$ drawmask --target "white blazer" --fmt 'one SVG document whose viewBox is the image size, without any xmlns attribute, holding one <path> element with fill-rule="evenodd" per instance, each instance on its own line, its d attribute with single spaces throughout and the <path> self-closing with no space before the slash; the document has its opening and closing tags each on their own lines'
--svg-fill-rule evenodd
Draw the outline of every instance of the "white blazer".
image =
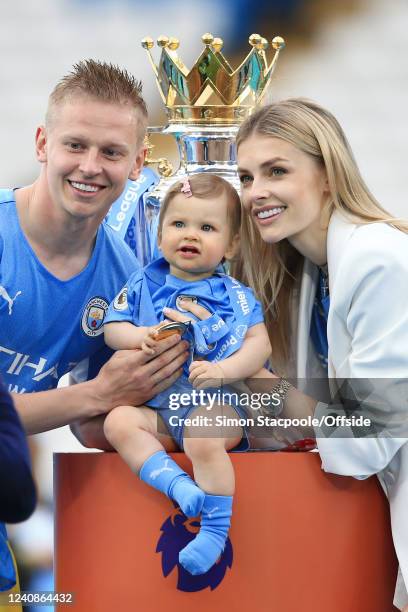
<svg viewBox="0 0 408 612">
<path fill-rule="evenodd" d="M 330 308 L 327 327 L 329 351 L 329 378 L 339 379 L 356 378 L 369 379 L 382 378 L 407 379 L 408 387 L 408 235 L 384 223 L 354 225 L 336 211 L 329 222 L 327 245 L 330 297 Z M 394 603 L 401 607 L 408 603 L 408 595 L 403 583 L 408 586 L 408 451 L 407 438 L 329 438 L 317 439 L 323 471 L 362 478 L 377 474 L 390 503 L 393 539 L 400 566 L 399 582 Z M 316 361 L 310 339 L 310 322 L 318 275 L 318 268 L 309 261 L 305 260 L 299 303 L 296 356 L 297 376 L 301 379 L 316 375 Z M 404 401 L 408 415 L 408 392 Z M 321 413 L 327 406 L 318 406 L 317 411 Z"/>
</svg>

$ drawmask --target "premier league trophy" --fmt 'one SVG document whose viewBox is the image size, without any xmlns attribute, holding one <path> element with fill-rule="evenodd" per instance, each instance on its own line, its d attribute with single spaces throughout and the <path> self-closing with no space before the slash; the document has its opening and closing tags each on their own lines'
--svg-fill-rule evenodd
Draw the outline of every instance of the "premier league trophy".
<svg viewBox="0 0 408 612">
<path fill-rule="evenodd" d="M 159 256 L 156 237 L 159 209 L 165 193 L 173 183 L 197 172 L 212 172 L 218 174 L 230 182 L 238 189 L 238 177 L 236 171 L 236 158 L 235 137 L 240 124 L 262 100 L 269 84 L 281 50 L 286 45 L 282 37 L 275 37 L 270 44 L 275 51 L 269 65 L 266 52 L 269 42 L 257 34 L 250 35 L 249 42 L 252 48 L 240 66 L 234 70 L 221 52 L 224 41 L 208 33 L 201 36 L 205 47 L 190 71 L 177 54 L 179 39 L 160 36 L 156 42 L 162 53 L 157 66 L 151 53 L 154 43 L 152 38 L 144 38 L 141 44 L 146 51 L 155 74 L 160 94 L 165 105 L 169 123 L 164 127 L 148 129 L 150 133 L 170 134 L 176 139 L 180 160 L 179 168 L 174 172 L 170 163 L 164 158 L 155 159 L 147 158 L 147 164 L 156 163 L 160 179 L 149 167 L 145 167 L 138 181 L 129 182 L 127 189 L 111 209 L 108 221 L 113 228 L 120 232 L 136 254 L 141 264 L 145 265 Z"/>
</svg>

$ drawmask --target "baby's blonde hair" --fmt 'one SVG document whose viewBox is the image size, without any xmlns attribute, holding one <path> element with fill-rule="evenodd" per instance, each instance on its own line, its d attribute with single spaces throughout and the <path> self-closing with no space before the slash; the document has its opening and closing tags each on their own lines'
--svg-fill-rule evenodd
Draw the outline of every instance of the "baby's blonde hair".
<svg viewBox="0 0 408 612">
<path fill-rule="evenodd" d="M 211 173 L 198 173 L 188 177 L 192 195 L 198 198 L 205 199 L 216 199 L 225 194 L 227 198 L 227 213 L 230 224 L 231 236 L 232 237 L 240 233 L 241 223 L 241 207 L 240 198 L 235 188 L 227 181 L 218 175 Z M 176 195 L 180 194 L 184 182 L 178 181 L 170 187 L 165 197 L 161 206 L 158 227 L 158 235 L 161 236 L 164 219 L 170 204 Z M 186 196 L 186 205 L 188 205 L 188 199 Z"/>
</svg>

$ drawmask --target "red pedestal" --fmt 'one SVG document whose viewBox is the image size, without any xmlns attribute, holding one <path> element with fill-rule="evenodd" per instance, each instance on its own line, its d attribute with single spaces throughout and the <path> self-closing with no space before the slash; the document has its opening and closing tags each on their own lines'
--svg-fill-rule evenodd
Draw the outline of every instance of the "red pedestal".
<svg viewBox="0 0 408 612">
<path fill-rule="evenodd" d="M 217 570 L 223 578 L 216 588 L 207 587 L 191 593 L 177 588 L 178 572 L 176 565 L 165 578 L 162 569 L 162 558 L 171 559 L 173 541 L 181 529 L 183 533 L 195 531 L 196 525 L 176 512 L 169 500 L 140 481 L 115 453 L 57 454 L 55 459 L 56 535 L 56 591 L 74 592 L 74 612 L 111 612 L 137 610 L 143 612 L 215 612 L 229 610 L 236 612 L 391 612 L 397 565 L 390 532 L 388 504 L 376 479 L 358 481 L 351 478 L 328 475 L 321 471 L 319 455 L 312 453 L 262 453 L 232 455 L 236 476 L 236 492 L 230 537 L 233 559 L 229 568 L 221 557 Z M 173 456 L 183 468 L 191 472 L 188 460 L 182 453 Z M 203 582 L 213 584 L 217 579 L 208 575 Z M 161 535 L 163 552 L 155 552 Z M 170 516 L 163 533 L 160 529 Z M 66 606 L 55 609 L 68 610 Z"/>
</svg>

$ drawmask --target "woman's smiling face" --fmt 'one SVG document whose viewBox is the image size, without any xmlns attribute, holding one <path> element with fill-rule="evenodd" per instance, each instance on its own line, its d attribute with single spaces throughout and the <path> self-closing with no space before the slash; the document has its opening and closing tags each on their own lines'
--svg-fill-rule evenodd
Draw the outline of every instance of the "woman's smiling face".
<svg viewBox="0 0 408 612">
<path fill-rule="evenodd" d="M 238 150 L 238 171 L 241 183 L 241 193 L 243 206 L 258 229 L 263 240 L 268 243 L 275 243 L 286 238 L 304 254 L 303 244 L 308 244 L 312 238 L 321 235 L 321 213 L 329 192 L 324 166 L 320 162 L 288 142 L 279 138 L 255 133 L 240 144 Z"/>
</svg>

